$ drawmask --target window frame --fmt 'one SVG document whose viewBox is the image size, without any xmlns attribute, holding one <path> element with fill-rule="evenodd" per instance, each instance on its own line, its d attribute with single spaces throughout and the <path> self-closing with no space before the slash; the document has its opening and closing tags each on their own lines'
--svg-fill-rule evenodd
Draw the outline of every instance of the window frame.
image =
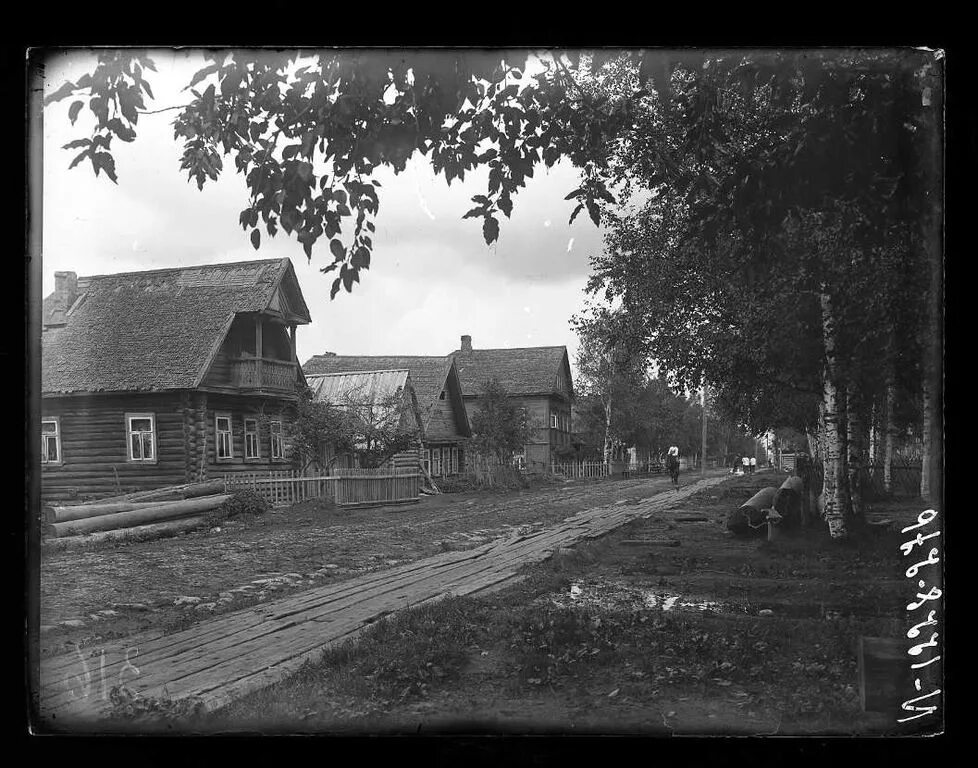
<svg viewBox="0 0 978 768">
<path fill-rule="evenodd" d="M 449 474 L 453 475 L 460 473 L 458 461 L 459 455 L 459 450 L 457 446 L 452 446 L 450 449 L 450 465 L 449 463 L 450 470 Z"/>
<path fill-rule="evenodd" d="M 244 439 L 244 461 L 261 461 L 262 457 L 260 447 L 260 424 L 257 417 L 243 417 Z M 253 437 L 254 455 L 249 455 L 249 437 Z M 254 425 L 254 430 L 249 430 L 248 425 L 251 421 Z"/>
<path fill-rule="evenodd" d="M 215 411 L 214 417 L 215 453 L 215 461 L 219 463 L 225 463 L 234 461 L 234 443 L 233 420 L 230 412 L 219 412 Z M 228 435 L 228 456 L 221 456 L 221 437 L 226 434 Z M 226 419 L 228 423 L 228 430 L 222 430 L 219 427 L 219 420 Z"/>
<path fill-rule="evenodd" d="M 271 461 L 286 461 L 284 433 L 284 425 L 282 419 L 274 419 L 269 421 L 270 457 Z M 276 443 L 278 446 L 278 455 L 276 455 Z M 277 431 L 273 428 L 276 424 L 278 427 Z"/>
<path fill-rule="evenodd" d="M 63 459 L 60 424 L 60 417 L 42 417 L 41 422 L 41 441 L 42 445 L 41 460 L 42 465 L 47 466 L 59 466 L 63 464 Z M 53 436 L 57 457 L 55 460 L 49 459 L 46 447 L 48 442 Z M 54 433 L 44 433 L 43 426 L 47 423 L 52 423 L 56 426 Z"/>
<path fill-rule="evenodd" d="M 125 412 L 127 462 L 135 464 L 158 464 L 158 445 L 155 412 Z M 150 435 L 152 455 L 150 458 L 142 457 L 137 458 L 133 454 L 133 447 L 132 438 L 134 434 L 145 435 Z M 132 431 L 132 421 L 139 419 L 149 419 L 151 428 L 148 433 L 144 430 Z M 142 436 L 140 439 L 140 448 L 142 453 L 143 443 Z"/>
<path fill-rule="evenodd" d="M 438 447 L 431 449 L 431 466 L 430 473 L 432 477 L 443 477 L 443 471 L 442 448 Z"/>
</svg>

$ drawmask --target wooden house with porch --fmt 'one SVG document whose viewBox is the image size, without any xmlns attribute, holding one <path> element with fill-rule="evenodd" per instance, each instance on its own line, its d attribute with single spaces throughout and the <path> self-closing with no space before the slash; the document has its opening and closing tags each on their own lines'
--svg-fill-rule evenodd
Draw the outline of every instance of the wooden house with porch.
<svg viewBox="0 0 978 768">
<path fill-rule="evenodd" d="M 228 473 L 289 468 L 285 435 L 304 378 L 295 353 L 296 328 L 311 321 L 294 269 L 287 258 L 82 277 L 72 272 L 56 272 L 56 290 L 43 301 L 41 458 L 42 496 L 45 500 L 83 499 L 221 477 Z"/>
<path fill-rule="evenodd" d="M 416 397 L 421 419 L 422 438 L 421 455 L 426 471 L 433 477 L 444 477 L 459 473 L 464 467 L 464 445 L 471 432 L 457 371 L 451 357 L 433 356 L 343 356 L 328 352 L 311 358 L 303 364 L 303 372 L 308 378 L 323 374 L 342 374 L 402 370 L 407 371 Z"/>
<path fill-rule="evenodd" d="M 462 335 L 460 348 L 451 353 L 460 378 L 465 406 L 470 417 L 478 409 L 484 383 L 496 379 L 526 412 L 532 435 L 521 456 L 515 458 L 530 472 L 547 472 L 559 448 L 573 448 L 572 409 L 575 394 L 566 346 L 493 349 L 473 349 L 471 335 Z"/>
</svg>

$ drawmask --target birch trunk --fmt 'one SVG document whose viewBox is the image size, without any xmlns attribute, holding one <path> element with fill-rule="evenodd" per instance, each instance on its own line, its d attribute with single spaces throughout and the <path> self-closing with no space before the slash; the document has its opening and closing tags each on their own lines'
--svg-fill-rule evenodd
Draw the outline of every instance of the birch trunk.
<svg viewBox="0 0 978 768">
<path fill-rule="evenodd" d="M 846 480 L 840 428 L 841 412 L 840 393 L 838 385 L 838 362 L 836 356 L 836 331 L 831 298 L 824 288 L 820 297 L 825 358 L 823 373 L 823 405 L 822 418 L 824 433 L 823 481 L 824 515 L 832 539 L 841 539 L 848 535 L 846 524 L 844 493 Z"/>
<path fill-rule="evenodd" d="M 895 447 L 896 430 L 895 425 L 895 414 L 896 386 L 892 381 L 887 384 L 886 393 L 885 416 L 885 426 L 883 468 L 884 488 L 887 494 L 892 493 L 892 464 Z"/>
<path fill-rule="evenodd" d="M 875 464 L 878 452 L 878 412 L 875 399 L 871 407 L 869 430 L 868 457 L 868 464 L 870 472 Z"/>
<path fill-rule="evenodd" d="M 851 509 L 851 515 L 854 522 L 863 520 L 865 512 L 862 477 L 864 466 L 865 427 L 854 385 L 850 385 L 847 393 L 846 444 L 846 453 L 847 477 Z"/>
<path fill-rule="evenodd" d="M 612 411 L 612 402 L 610 398 L 605 402 L 605 415 L 606 425 L 604 441 L 604 462 L 609 465 L 612 459 L 611 452 L 611 433 Z"/>
</svg>

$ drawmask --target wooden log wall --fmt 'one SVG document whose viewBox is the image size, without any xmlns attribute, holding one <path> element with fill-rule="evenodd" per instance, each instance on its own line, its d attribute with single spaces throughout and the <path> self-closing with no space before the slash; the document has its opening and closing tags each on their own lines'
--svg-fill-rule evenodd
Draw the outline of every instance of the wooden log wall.
<svg viewBox="0 0 978 768">
<path fill-rule="evenodd" d="M 75 397 L 44 398 L 41 405 L 43 417 L 58 417 L 60 424 L 62 462 L 58 465 L 42 464 L 42 500 L 46 502 L 82 500 L 182 483 L 185 477 L 184 434 L 179 394 L 95 394 Z M 145 413 L 155 414 L 156 462 L 128 462 L 127 427 L 125 413 Z"/>
<path fill-rule="evenodd" d="M 262 423 L 262 418 L 282 420 L 283 430 L 294 419 L 295 405 L 285 398 L 259 397 L 210 393 L 207 397 L 204 420 L 202 425 L 205 446 L 207 477 L 222 478 L 227 474 L 291 470 L 290 460 L 272 460 L 270 432 L 268 423 Z M 230 414 L 232 422 L 232 460 L 217 461 L 215 416 L 218 412 Z M 247 417 L 259 419 L 259 459 L 245 459 L 245 443 L 244 422 Z"/>
</svg>

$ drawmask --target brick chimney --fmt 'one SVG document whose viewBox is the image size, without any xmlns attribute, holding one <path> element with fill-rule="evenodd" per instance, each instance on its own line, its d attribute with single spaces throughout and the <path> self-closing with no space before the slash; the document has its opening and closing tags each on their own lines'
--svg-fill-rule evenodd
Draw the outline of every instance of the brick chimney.
<svg viewBox="0 0 978 768">
<path fill-rule="evenodd" d="M 55 293 L 66 312 L 73 305 L 78 295 L 77 274 L 71 271 L 60 271 L 55 273 Z"/>
<path fill-rule="evenodd" d="M 461 335 L 461 346 L 460 350 L 462 354 L 467 354 L 472 352 L 472 339 L 471 335 Z"/>
<path fill-rule="evenodd" d="M 74 303 L 78 295 L 77 276 L 75 272 L 55 272 L 55 290 L 51 301 L 48 305 L 47 311 L 42 321 L 43 329 L 63 327 L 66 323 L 66 316 L 68 311 Z"/>
</svg>

